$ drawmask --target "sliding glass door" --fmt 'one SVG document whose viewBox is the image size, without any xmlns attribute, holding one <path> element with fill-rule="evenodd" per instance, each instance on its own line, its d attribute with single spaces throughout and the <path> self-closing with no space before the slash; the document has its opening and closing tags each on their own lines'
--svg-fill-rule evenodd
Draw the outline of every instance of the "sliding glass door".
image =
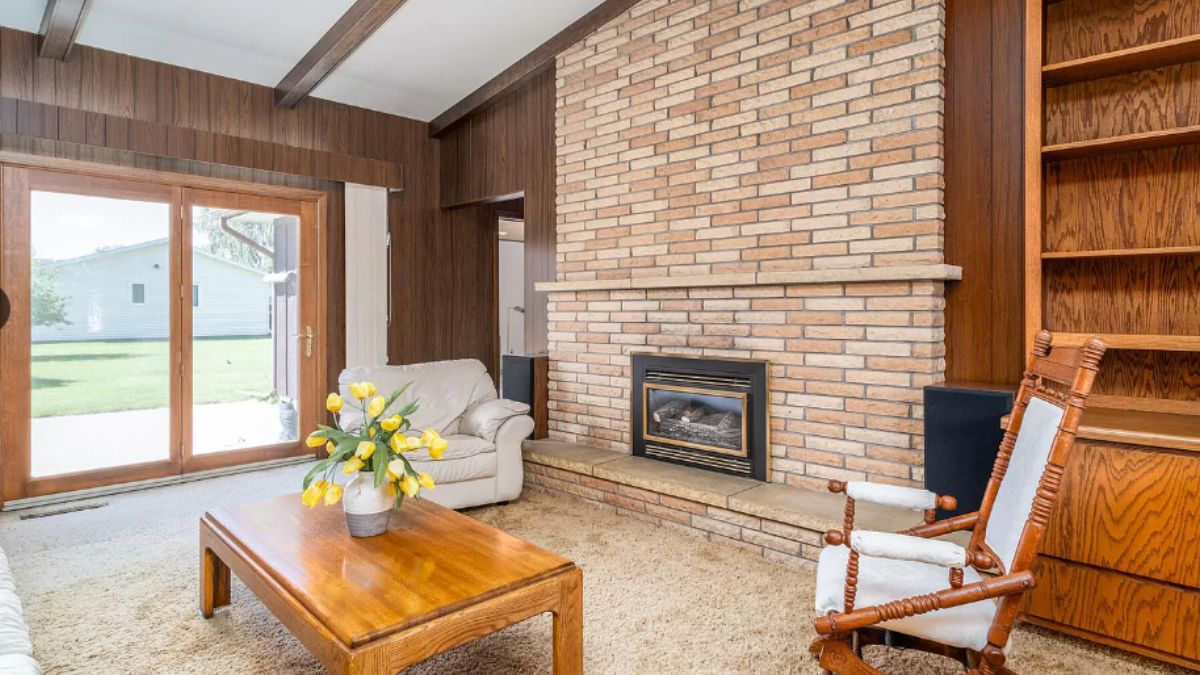
<svg viewBox="0 0 1200 675">
<path fill-rule="evenodd" d="M 315 235 L 316 203 L 7 167 L 3 169 L 1 284 L 12 308 L 0 333 L 4 370 L 0 415 L 5 500 L 310 453 L 299 441 L 301 430 L 315 423 Z"/>
</svg>

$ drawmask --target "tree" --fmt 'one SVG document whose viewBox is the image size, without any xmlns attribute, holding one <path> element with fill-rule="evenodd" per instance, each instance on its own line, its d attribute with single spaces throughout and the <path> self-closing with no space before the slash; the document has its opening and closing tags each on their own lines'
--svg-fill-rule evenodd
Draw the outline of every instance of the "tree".
<svg viewBox="0 0 1200 675">
<path fill-rule="evenodd" d="M 66 318 L 65 302 L 67 298 L 58 293 L 56 286 L 58 270 L 52 267 L 47 267 L 34 260 L 31 272 L 31 323 L 35 326 L 69 325 L 70 323 Z"/>
<path fill-rule="evenodd" d="M 195 232 L 203 235 L 204 242 L 198 248 L 221 258 L 241 264 L 266 273 L 275 271 L 273 261 L 268 255 L 233 236 L 221 228 L 220 218 L 207 212 L 203 217 L 195 219 L 193 223 Z M 237 231 L 263 248 L 270 250 L 275 246 L 274 238 L 275 224 L 269 220 L 259 221 L 242 220 L 233 225 Z"/>
</svg>

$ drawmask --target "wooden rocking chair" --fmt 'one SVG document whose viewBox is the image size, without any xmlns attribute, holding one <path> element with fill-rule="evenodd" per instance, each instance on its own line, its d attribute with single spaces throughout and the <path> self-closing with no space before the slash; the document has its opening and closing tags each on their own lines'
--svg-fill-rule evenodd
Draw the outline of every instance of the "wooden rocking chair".
<svg viewBox="0 0 1200 675">
<path fill-rule="evenodd" d="M 847 494 L 844 529 L 827 531 L 818 569 L 815 629 L 820 636 L 809 649 L 818 655 L 823 671 L 853 674 L 880 674 L 860 658 L 862 646 L 874 644 L 918 649 L 958 659 L 971 674 L 1013 673 L 1004 665 L 1009 638 L 1024 593 L 1035 585 L 1031 568 L 1059 489 L 1064 467 L 1106 347 L 1098 338 L 1089 339 L 1081 349 L 1051 349 L 1052 335 L 1044 330 L 1038 336 L 979 511 L 936 521 L 936 507 L 955 508 L 956 499 L 922 490 L 861 482 L 830 481 L 829 490 Z M 925 523 L 896 534 L 853 530 L 856 500 L 923 511 Z M 930 538 L 965 530 L 974 530 L 967 548 Z"/>
</svg>

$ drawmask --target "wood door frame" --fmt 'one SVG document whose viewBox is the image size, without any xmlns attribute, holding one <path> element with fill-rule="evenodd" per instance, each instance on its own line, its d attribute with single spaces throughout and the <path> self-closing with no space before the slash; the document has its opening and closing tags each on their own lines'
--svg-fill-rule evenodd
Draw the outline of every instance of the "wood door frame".
<svg viewBox="0 0 1200 675">
<path fill-rule="evenodd" d="M 245 199 L 274 200 L 261 203 L 298 203 L 302 223 L 311 223 L 315 236 L 308 237 L 314 249 L 308 261 L 314 330 L 326 312 L 328 269 L 327 195 L 324 191 L 275 186 L 0 151 L 0 285 L 8 295 L 29 294 L 30 190 L 37 189 L 120 198 L 165 201 L 171 205 L 172 229 L 190 235 L 190 222 L 182 222 L 184 190 L 215 191 Z M 180 363 L 172 363 L 171 385 L 172 425 L 169 460 L 33 479 L 30 475 L 31 411 L 28 388 L 31 375 L 29 309 L 13 309 L 8 323 L 0 333 L 0 392 L 5 396 L 0 408 L 0 502 L 174 475 L 279 456 L 278 452 L 298 446 L 298 451 L 281 456 L 316 454 L 304 447 L 302 442 L 258 448 L 234 459 L 235 452 L 213 454 L 233 461 L 205 460 L 185 465 L 182 449 L 183 438 L 182 407 L 184 392 Z M 329 387 L 326 364 L 328 352 L 324 333 L 317 333 L 310 378 L 312 420 L 301 417 L 300 438 L 317 421 L 323 392 Z M 183 237 L 172 234 L 170 247 L 172 259 L 171 284 L 181 284 L 184 257 L 190 262 L 190 247 L 184 248 Z M 173 296 L 171 349 L 174 354 L 182 353 L 185 333 L 173 323 L 183 321 L 183 298 Z"/>
<path fill-rule="evenodd" d="M 183 218 L 182 239 L 181 289 L 192 284 L 192 208 L 198 205 L 296 216 L 299 220 L 300 266 L 298 270 L 300 304 L 299 331 L 310 325 L 314 332 L 313 356 L 298 360 L 299 391 L 306 398 L 298 401 L 298 437 L 296 441 L 199 455 L 194 455 L 191 415 L 183 415 L 181 433 L 182 472 L 189 473 L 253 462 L 315 454 L 303 442 L 308 430 L 315 429 L 323 395 L 324 341 L 316 330 L 322 310 L 320 289 L 324 286 L 323 276 L 317 269 L 323 242 L 318 214 L 324 210 L 323 200 L 302 201 L 291 198 L 203 188 L 184 188 L 180 212 Z M 192 310 L 189 303 L 181 312 L 182 365 L 183 379 L 181 410 L 193 410 Z"/>
</svg>

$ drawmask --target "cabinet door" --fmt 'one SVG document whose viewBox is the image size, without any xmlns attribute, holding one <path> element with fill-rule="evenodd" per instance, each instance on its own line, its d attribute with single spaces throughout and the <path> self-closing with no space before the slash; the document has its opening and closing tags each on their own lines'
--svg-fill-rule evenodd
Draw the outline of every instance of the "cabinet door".
<svg viewBox="0 0 1200 675">
<path fill-rule="evenodd" d="M 1060 495 L 1041 547 L 1044 554 L 1192 587 L 1200 585 L 1200 497 L 1200 455 L 1168 452 L 1122 445 L 1078 442 L 1068 462 Z"/>
</svg>

